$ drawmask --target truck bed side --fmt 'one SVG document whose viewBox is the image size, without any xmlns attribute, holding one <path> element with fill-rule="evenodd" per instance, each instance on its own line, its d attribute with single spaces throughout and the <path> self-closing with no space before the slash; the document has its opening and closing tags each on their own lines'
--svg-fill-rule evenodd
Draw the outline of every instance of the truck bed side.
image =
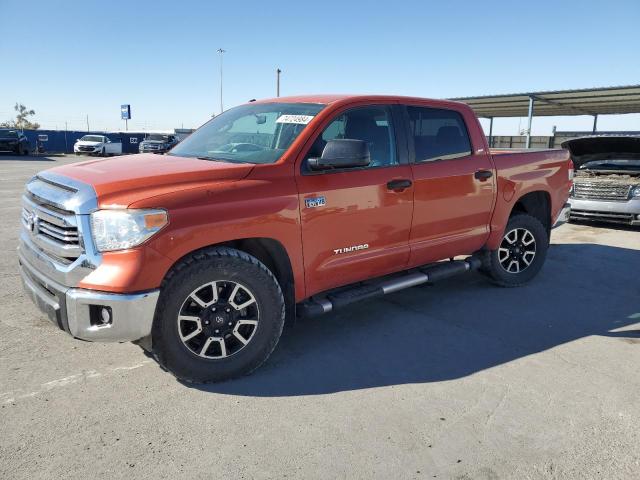
<svg viewBox="0 0 640 480">
<path fill-rule="evenodd" d="M 567 150 L 538 150 L 534 151 L 492 150 L 491 154 L 497 171 L 497 195 L 495 208 L 491 220 L 491 233 L 487 243 L 488 249 L 494 249 L 498 247 L 502 237 L 505 226 L 515 205 L 527 195 L 538 205 L 542 202 L 545 196 L 550 208 L 550 214 L 546 225 L 549 229 L 562 209 L 568 198 L 571 181 L 569 174 L 570 157 Z"/>
</svg>

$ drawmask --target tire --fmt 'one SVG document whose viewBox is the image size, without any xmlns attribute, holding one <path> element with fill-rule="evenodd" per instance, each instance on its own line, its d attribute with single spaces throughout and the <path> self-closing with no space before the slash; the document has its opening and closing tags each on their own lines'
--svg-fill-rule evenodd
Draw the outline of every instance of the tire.
<svg viewBox="0 0 640 480">
<path fill-rule="evenodd" d="M 104 157 L 106 156 L 106 150 L 103 146 L 103 148 L 101 152 L 101 156 Z"/>
<path fill-rule="evenodd" d="M 248 374 L 263 364 L 273 351 L 281 335 L 285 317 L 285 303 L 282 291 L 274 275 L 256 258 L 241 251 L 224 247 L 205 249 L 189 256 L 172 269 L 162 286 L 152 333 L 152 347 L 154 355 L 161 365 L 182 381 L 197 383 L 206 383 L 222 381 Z M 218 298 L 213 297 L 213 288 L 210 284 L 215 286 Z"/>
<path fill-rule="evenodd" d="M 515 287 L 525 285 L 538 274 L 544 263 L 549 245 L 548 234 L 546 229 L 538 219 L 528 214 L 516 214 L 510 218 L 505 229 L 505 234 L 498 249 L 489 252 L 485 260 L 484 271 L 495 284 L 504 287 Z"/>
<path fill-rule="evenodd" d="M 23 154 L 22 151 L 22 147 L 19 143 L 18 145 L 15 152 L 17 156 L 21 156 Z"/>
</svg>

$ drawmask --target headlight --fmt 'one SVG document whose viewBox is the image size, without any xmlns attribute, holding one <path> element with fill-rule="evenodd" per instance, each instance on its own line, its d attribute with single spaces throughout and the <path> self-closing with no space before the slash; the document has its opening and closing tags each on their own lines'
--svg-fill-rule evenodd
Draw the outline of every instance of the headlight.
<svg viewBox="0 0 640 480">
<path fill-rule="evenodd" d="M 100 210 L 91 214 L 91 230 L 97 249 L 102 252 L 131 248 L 141 244 L 163 228 L 168 222 L 168 216 L 166 211 L 158 209 L 150 209 L 148 210 Z"/>
<path fill-rule="evenodd" d="M 635 198 L 640 197 L 640 185 L 633 187 L 630 192 L 630 196 L 631 198 Z"/>
</svg>

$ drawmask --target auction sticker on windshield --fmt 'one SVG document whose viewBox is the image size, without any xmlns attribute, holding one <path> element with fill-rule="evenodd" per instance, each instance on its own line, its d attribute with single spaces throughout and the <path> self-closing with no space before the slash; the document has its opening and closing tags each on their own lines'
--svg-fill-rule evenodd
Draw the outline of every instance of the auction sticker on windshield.
<svg viewBox="0 0 640 480">
<path fill-rule="evenodd" d="M 276 121 L 276 123 L 302 124 L 307 125 L 315 116 L 306 115 L 284 114 L 279 117 Z"/>
</svg>

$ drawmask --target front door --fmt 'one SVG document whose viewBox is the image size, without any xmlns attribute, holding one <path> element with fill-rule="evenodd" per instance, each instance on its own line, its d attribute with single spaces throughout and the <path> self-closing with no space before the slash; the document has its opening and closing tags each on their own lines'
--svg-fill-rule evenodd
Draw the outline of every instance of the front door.
<svg viewBox="0 0 640 480">
<path fill-rule="evenodd" d="M 327 171 L 310 171 L 304 159 L 297 179 L 298 184 L 307 295 L 312 295 L 322 291 L 406 268 L 409 257 L 409 237 L 413 205 L 413 190 L 411 184 L 411 169 L 406 160 L 404 145 L 399 148 L 394 131 L 392 107 L 383 105 L 352 108 L 338 114 L 320 134 L 305 158 L 320 157 L 327 140 L 345 138 L 363 140 L 368 144 L 372 162 L 366 167 Z M 401 189 L 392 181 L 405 180 Z"/>
</svg>

